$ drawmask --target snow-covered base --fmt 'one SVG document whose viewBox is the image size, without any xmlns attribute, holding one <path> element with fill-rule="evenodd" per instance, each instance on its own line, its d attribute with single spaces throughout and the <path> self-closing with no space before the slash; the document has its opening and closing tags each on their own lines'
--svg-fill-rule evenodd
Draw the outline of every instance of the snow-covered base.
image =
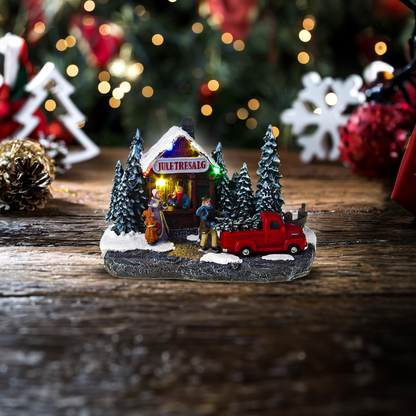
<svg viewBox="0 0 416 416">
<path fill-rule="evenodd" d="M 141 250 L 149 250 L 157 252 L 165 252 L 174 250 L 175 246 L 172 242 L 160 242 L 154 245 L 149 245 L 146 240 L 144 234 L 140 233 L 131 232 L 127 234 L 122 233 L 118 236 L 114 231 L 111 231 L 111 227 L 108 227 L 100 241 L 100 247 L 103 258 L 108 250 L 116 251 L 124 251 L 140 249 Z"/>
<path fill-rule="evenodd" d="M 240 263 L 244 262 L 243 261 L 243 260 L 237 256 L 231 254 L 223 253 L 208 253 L 201 257 L 200 260 L 202 262 L 211 262 L 219 264 Z"/>
<path fill-rule="evenodd" d="M 197 235 L 189 235 L 185 238 L 189 241 L 195 242 L 199 241 L 199 236 Z"/>
<path fill-rule="evenodd" d="M 263 256 L 262 259 L 270 261 L 291 261 L 296 259 L 291 255 L 285 254 L 271 254 L 269 255 Z"/>
<path fill-rule="evenodd" d="M 304 235 L 305 233 L 306 239 L 308 244 L 312 244 L 316 249 L 316 242 L 317 242 L 315 233 L 310 229 L 308 227 L 304 227 L 303 229 Z"/>
</svg>

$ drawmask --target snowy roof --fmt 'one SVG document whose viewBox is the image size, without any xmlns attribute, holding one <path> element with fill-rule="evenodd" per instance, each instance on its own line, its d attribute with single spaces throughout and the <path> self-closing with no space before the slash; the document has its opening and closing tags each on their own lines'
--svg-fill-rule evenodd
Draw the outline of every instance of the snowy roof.
<svg viewBox="0 0 416 416">
<path fill-rule="evenodd" d="M 185 131 L 181 128 L 177 126 L 173 126 L 166 132 L 156 144 L 151 147 L 147 153 L 143 154 L 141 161 L 141 165 L 143 172 L 144 172 L 153 167 L 153 162 L 159 158 L 166 150 L 171 149 L 173 145 L 179 137 L 185 137 L 192 146 L 195 149 L 208 160 L 211 165 L 216 165 L 215 161 L 211 158 L 209 154 Z"/>
</svg>

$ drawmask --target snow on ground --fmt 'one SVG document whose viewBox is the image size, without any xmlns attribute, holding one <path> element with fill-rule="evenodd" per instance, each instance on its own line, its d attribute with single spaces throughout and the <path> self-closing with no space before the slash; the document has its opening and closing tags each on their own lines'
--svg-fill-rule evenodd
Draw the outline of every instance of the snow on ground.
<svg viewBox="0 0 416 416">
<path fill-rule="evenodd" d="M 189 235 L 185 238 L 189 241 L 190 241 L 194 242 L 199 241 L 199 236 L 197 235 Z"/>
<path fill-rule="evenodd" d="M 272 261 L 288 261 L 295 260 L 293 256 L 292 255 L 284 254 L 271 254 L 269 255 L 263 256 L 262 259 Z"/>
<path fill-rule="evenodd" d="M 237 256 L 231 254 L 225 253 L 208 253 L 201 257 L 200 261 L 217 263 L 218 264 L 238 263 L 242 263 L 243 260 Z"/>
<path fill-rule="evenodd" d="M 108 250 L 119 251 L 124 251 L 140 249 L 143 250 L 149 250 L 159 252 L 163 252 L 172 251 L 175 247 L 172 242 L 160 242 L 154 245 L 149 245 L 146 240 L 144 234 L 140 233 L 131 232 L 127 234 L 123 233 L 119 236 L 113 231 L 111 231 L 111 227 L 108 227 L 100 241 L 100 247 L 103 257 Z"/>
<path fill-rule="evenodd" d="M 316 249 L 316 242 L 317 242 L 315 233 L 310 229 L 308 227 L 304 227 L 303 229 L 304 235 L 305 233 L 306 239 L 308 244 L 312 244 Z"/>
</svg>

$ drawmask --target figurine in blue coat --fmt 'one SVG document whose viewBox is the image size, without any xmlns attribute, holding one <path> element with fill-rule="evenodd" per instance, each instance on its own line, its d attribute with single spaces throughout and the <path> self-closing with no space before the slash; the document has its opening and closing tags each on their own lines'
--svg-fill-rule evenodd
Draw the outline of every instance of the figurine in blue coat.
<svg viewBox="0 0 416 416">
<path fill-rule="evenodd" d="M 188 209 L 190 206 L 190 200 L 186 194 L 185 194 L 183 186 L 177 185 L 176 184 L 174 193 L 168 195 L 168 197 L 169 205 L 173 206 L 174 209 Z"/>
</svg>

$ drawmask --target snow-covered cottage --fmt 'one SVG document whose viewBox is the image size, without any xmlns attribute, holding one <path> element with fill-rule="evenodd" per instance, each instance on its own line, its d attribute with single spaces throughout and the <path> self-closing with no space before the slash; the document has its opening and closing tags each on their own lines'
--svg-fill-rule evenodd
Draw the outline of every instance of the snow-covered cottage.
<svg viewBox="0 0 416 416">
<path fill-rule="evenodd" d="M 151 198 L 151 191 L 156 188 L 162 190 L 162 199 L 168 204 L 168 195 L 174 192 L 175 185 L 180 184 L 191 202 L 189 209 L 175 209 L 171 207 L 164 213 L 170 228 L 177 228 L 194 227 L 198 225 L 198 219 L 195 214 L 200 205 L 202 196 L 210 197 L 215 206 L 215 190 L 214 183 L 215 175 L 219 173 L 219 168 L 214 161 L 194 139 L 194 122 L 190 119 L 184 119 L 179 127 L 173 125 L 162 138 L 143 155 L 141 162 L 142 170 L 148 181 L 149 199 Z"/>
</svg>

